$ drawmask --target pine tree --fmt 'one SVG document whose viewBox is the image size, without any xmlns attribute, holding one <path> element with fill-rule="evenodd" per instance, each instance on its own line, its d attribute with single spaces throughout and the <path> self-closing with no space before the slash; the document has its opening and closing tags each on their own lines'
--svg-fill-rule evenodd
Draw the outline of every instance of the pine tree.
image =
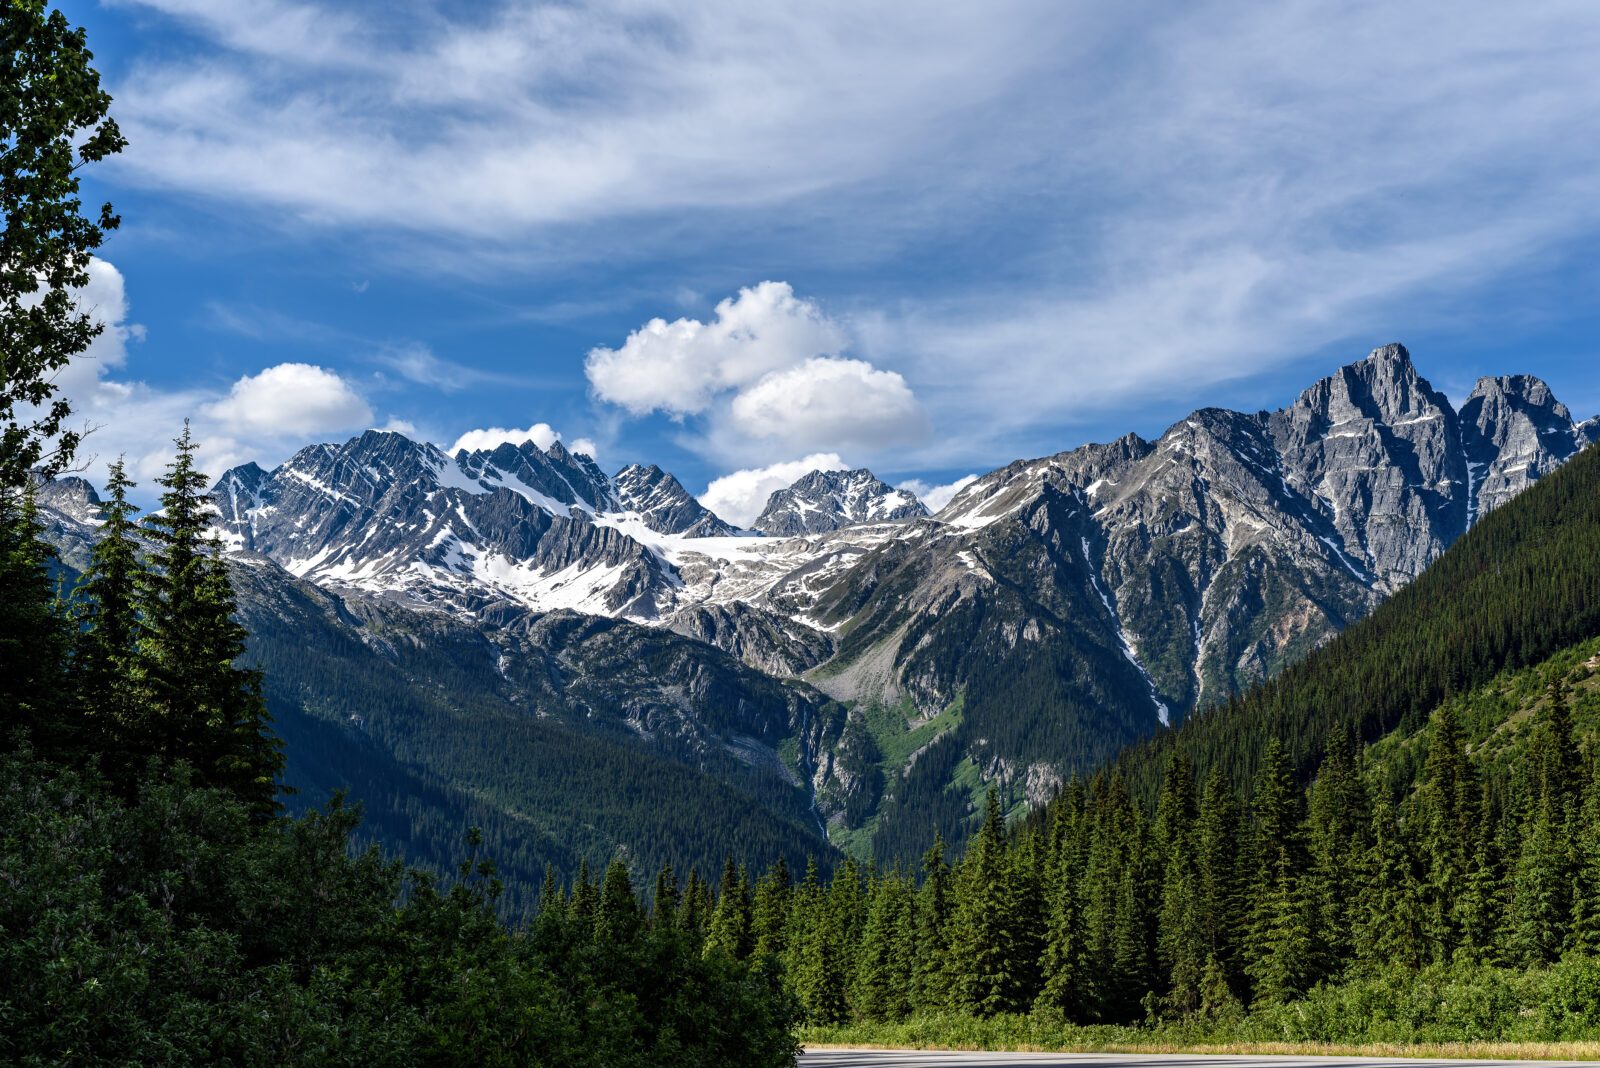
<svg viewBox="0 0 1600 1068">
<path fill-rule="evenodd" d="M 1300 797 L 1288 758 L 1275 738 L 1265 752 L 1252 797 L 1254 862 L 1246 955 L 1246 972 L 1254 984 L 1256 1003 L 1277 1004 L 1305 990 L 1314 974 L 1312 913 L 1301 875 L 1305 868 L 1299 808 Z"/>
<path fill-rule="evenodd" d="M 904 931 L 903 918 L 911 903 L 911 888 L 897 872 L 874 881 L 869 897 L 868 911 L 850 992 L 850 1003 L 857 1017 L 869 1020 L 899 1019 L 910 1011 L 911 974 L 902 970 L 906 960 L 900 943 Z"/>
<path fill-rule="evenodd" d="M 849 955 L 844 920 L 833 891 L 839 884 L 838 876 L 826 892 L 821 888 L 813 861 L 808 866 L 807 876 L 794 896 L 790 929 L 793 933 L 790 943 L 791 962 L 787 971 L 792 977 L 794 991 L 808 1021 L 819 1024 L 841 1023 L 848 1018 Z M 855 880 L 855 871 L 851 866 L 848 878 Z"/>
<path fill-rule="evenodd" d="M 949 925 L 954 899 L 951 870 L 944 858 L 946 847 L 942 836 L 936 833 L 934 843 L 923 857 L 923 884 L 917 896 L 915 912 L 916 929 L 913 992 L 913 1006 L 919 1010 L 935 1010 L 947 1007 L 949 1003 L 946 975 L 949 964 Z"/>
<path fill-rule="evenodd" d="M 1047 883 L 1048 923 L 1041 965 L 1043 984 L 1037 1003 L 1041 1007 L 1061 1012 L 1068 1020 L 1081 1023 L 1091 1019 L 1099 1000 L 1097 989 L 1098 975 L 1089 951 L 1084 894 L 1088 857 L 1088 835 L 1083 786 L 1075 782 L 1055 812 L 1053 862 Z"/>
<path fill-rule="evenodd" d="M 592 929 L 595 922 L 599 904 L 598 889 L 593 882 L 587 859 L 582 857 L 576 882 L 570 894 L 567 907 L 568 919 L 580 932 Z"/>
<path fill-rule="evenodd" d="M 163 479 L 162 509 L 147 524 L 156 548 L 141 600 L 145 630 L 142 657 L 149 670 L 149 712 L 130 740 L 138 751 L 191 764 L 205 783 L 229 788 L 263 818 L 277 813 L 277 779 L 282 767 L 281 745 L 270 730 L 258 673 L 236 666 L 245 651 L 246 631 L 236 620 L 233 591 L 215 539 L 209 536 L 204 491 L 206 478 L 194 465 L 195 444 L 186 425 L 176 442 L 177 454 Z"/>
<path fill-rule="evenodd" d="M 950 977 L 952 998 L 957 1007 L 981 1017 L 1024 1008 L 1022 979 L 1016 949 L 1016 934 L 1008 875 L 1005 830 L 997 793 L 992 787 L 988 793 L 984 822 L 959 869 L 956 881 L 956 902 L 950 925 Z"/>
<path fill-rule="evenodd" d="M 144 681 L 145 667 L 138 655 L 144 631 L 139 614 L 140 588 L 149 579 L 139 554 L 133 515 L 139 510 L 127 500 L 127 491 L 135 485 L 127 479 L 121 458 L 110 466 L 107 486 L 108 498 L 101 511 L 102 524 L 87 568 L 73 594 L 73 618 L 78 633 L 73 656 L 77 695 L 93 738 L 93 746 L 109 760 L 121 759 L 137 741 L 145 704 Z M 128 785 L 144 768 L 125 766 L 112 772 Z"/>
<path fill-rule="evenodd" d="M 719 954 L 733 960 L 743 960 L 749 956 L 753 944 L 751 904 L 747 879 L 730 857 L 726 860 L 720 886 L 720 893 L 708 925 L 703 953 L 707 956 Z"/>
<path fill-rule="evenodd" d="M 1511 885 L 1510 946 L 1513 959 L 1527 966 L 1555 961 L 1566 942 L 1571 919 L 1574 866 L 1570 817 L 1580 797 L 1578 762 L 1565 690 L 1559 681 L 1552 684 L 1537 717 L 1528 755 L 1530 795 L 1526 811 L 1522 843 Z"/>
<path fill-rule="evenodd" d="M 1225 772 L 1218 768 L 1209 776 L 1200 804 L 1195 833 L 1195 849 L 1197 854 L 1198 906 L 1207 961 L 1229 987 L 1237 987 L 1242 971 L 1238 933 L 1244 912 L 1240 897 L 1240 844 L 1242 832 L 1239 805 L 1232 785 Z M 1217 1001 L 1213 975 L 1213 1002 Z"/>
<path fill-rule="evenodd" d="M 1197 807 L 1192 764 L 1185 754 L 1175 753 L 1169 762 L 1158 803 L 1154 829 L 1155 848 L 1162 873 L 1157 942 L 1158 958 L 1165 980 L 1167 1007 L 1183 1015 L 1199 1009 L 1204 968 L 1209 954 L 1202 917 L 1198 843 L 1196 836 Z"/>
<path fill-rule="evenodd" d="M 41 536 L 31 485 L 20 491 L 0 488 L 0 626 L 0 712 L 7 717 L 0 729 L 0 745 L 10 745 L 18 728 L 27 731 L 38 754 L 52 759 L 70 760 L 78 753 L 80 740 L 74 719 L 68 715 L 69 682 L 66 672 L 66 656 L 71 639 L 52 586 L 49 569 L 55 554 Z"/>
<path fill-rule="evenodd" d="M 679 905 L 678 926 L 697 940 L 704 937 L 705 924 L 709 921 L 711 909 L 705 907 L 704 902 L 707 891 L 696 869 L 691 867 L 687 883 Z"/>
<path fill-rule="evenodd" d="M 1373 806 L 1371 843 L 1368 847 L 1362 873 L 1361 908 L 1355 918 L 1355 942 L 1359 959 L 1376 966 L 1395 963 L 1416 969 L 1430 956 L 1424 903 L 1421 898 L 1424 876 L 1417 862 L 1414 844 L 1407 839 L 1388 796 L 1380 793 Z"/>
<path fill-rule="evenodd" d="M 757 958 L 782 957 L 786 951 L 792 882 L 788 866 L 781 856 L 757 885 L 752 912 L 753 953 Z"/>
<path fill-rule="evenodd" d="M 1574 883 L 1573 918 L 1568 941 L 1569 950 L 1591 956 L 1600 954 L 1600 762 L 1596 762 L 1591 769 L 1582 812 L 1574 842 Z"/>
<path fill-rule="evenodd" d="M 1316 979 L 1338 974 L 1352 954 L 1357 896 L 1356 892 L 1371 823 L 1370 802 L 1357 765 L 1357 742 L 1352 732 L 1345 731 L 1335 735 L 1311 791 L 1307 817 L 1307 846 L 1310 858 L 1306 895 L 1312 910 L 1311 921 L 1316 934 L 1313 971 Z"/>
<path fill-rule="evenodd" d="M 1452 704 L 1446 703 L 1433 716 L 1429 731 L 1429 744 L 1424 781 L 1418 792 L 1422 835 L 1427 864 L 1428 882 L 1424 890 L 1428 921 L 1428 939 L 1438 959 L 1448 959 L 1461 939 L 1459 903 L 1472 861 L 1478 851 L 1476 820 L 1481 808 L 1476 779 Z"/>
<path fill-rule="evenodd" d="M 607 868 L 600 890 L 594 929 L 594 940 L 598 946 L 625 946 L 631 944 L 639 935 L 642 925 L 642 918 L 627 867 L 621 856 L 616 856 Z"/>
<path fill-rule="evenodd" d="M 679 889 L 678 881 L 670 862 L 664 862 L 656 880 L 651 923 L 654 927 L 665 930 L 674 928 L 678 925 Z"/>
</svg>

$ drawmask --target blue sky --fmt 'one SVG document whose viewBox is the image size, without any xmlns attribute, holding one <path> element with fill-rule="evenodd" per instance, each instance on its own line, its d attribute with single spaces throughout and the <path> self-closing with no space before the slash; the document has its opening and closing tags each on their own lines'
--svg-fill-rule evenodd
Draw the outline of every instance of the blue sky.
<svg viewBox="0 0 1600 1068">
<path fill-rule="evenodd" d="M 1600 12 L 1592 3 L 1432 4 L 1116 4 L 1013 0 L 982 4 L 656 2 L 453 4 L 215 0 L 116 0 L 62 4 L 88 33 L 131 147 L 88 178 L 90 198 L 110 197 L 124 216 L 86 297 L 113 328 L 67 379 L 101 461 L 121 451 L 148 478 L 178 420 L 193 416 L 212 472 L 247 458 L 275 464 L 301 445 L 392 425 L 448 447 L 471 431 L 515 430 L 582 443 L 611 471 L 633 460 L 661 463 L 697 493 L 726 475 L 709 498 L 738 520 L 773 480 L 816 463 L 847 463 L 929 486 L 1132 429 L 1152 435 L 1196 406 L 1278 407 L 1317 377 L 1386 341 L 1404 340 L 1424 374 L 1459 401 L 1480 373 L 1538 373 L 1581 418 L 1600 411 L 1600 63 Z"/>
</svg>

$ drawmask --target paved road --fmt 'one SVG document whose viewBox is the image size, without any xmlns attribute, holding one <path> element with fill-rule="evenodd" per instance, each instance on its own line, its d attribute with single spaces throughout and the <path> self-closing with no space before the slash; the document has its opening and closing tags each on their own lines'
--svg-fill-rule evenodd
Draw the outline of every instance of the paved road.
<svg viewBox="0 0 1600 1068">
<path fill-rule="evenodd" d="M 804 1052 L 799 1061 L 801 1068 L 1202 1068 L 1440 1068 L 1551 1068 L 1588 1065 L 1592 1068 L 1593 1062 L 1568 1061 L 1446 1060 L 1363 1057 L 1254 1056 L 1175 1054 L 1059 1054 L 820 1049 Z"/>
</svg>

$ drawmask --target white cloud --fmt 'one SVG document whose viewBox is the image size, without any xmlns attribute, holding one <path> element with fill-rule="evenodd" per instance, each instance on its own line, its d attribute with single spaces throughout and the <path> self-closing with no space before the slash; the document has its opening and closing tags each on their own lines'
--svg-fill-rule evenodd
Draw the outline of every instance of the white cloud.
<svg viewBox="0 0 1600 1068">
<path fill-rule="evenodd" d="M 397 433 L 409 437 L 416 438 L 419 432 L 416 424 L 412 421 L 392 416 L 379 429 L 383 431 Z"/>
<path fill-rule="evenodd" d="M 809 455 L 799 460 L 774 464 L 767 467 L 739 470 L 715 479 L 699 497 L 701 503 L 724 520 L 740 526 L 747 526 L 759 516 L 773 491 L 785 488 L 812 471 L 836 471 L 850 468 L 838 454 L 829 452 Z"/>
<path fill-rule="evenodd" d="M 846 347 L 850 332 L 809 300 L 797 297 L 788 282 L 764 281 L 720 302 L 712 321 L 654 319 L 630 335 L 620 348 L 597 347 L 589 352 L 585 369 L 595 395 L 639 417 L 660 410 L 681 421 L 690 416 L 704 417 L 684 443 L 700 451 L 741 463 L 824 449 L 876 451 L 917 441 L 929 431 L 928 419 L 906 379 L 896 371 L 880 370 L 864 360 L 837 356 Z"/>
<path fill-rule="evenodd" d="M 132 144 L 107 173 L 152 187 L 263 210 L 274 224 L 424 234 L 431 254 L 414 264 L 687 263 L 700 289 L 735 269 L 839 272 L 880 315 L 850 310 L 850 355 L 903 374 L 938 432 L 896 467 L 998 461 L 1073 444 L 1063 428 L 1125 406 L 1153 413 L 1221 380 L 1255 374 L 1338 343 L 1349 352 L 1466 314 L 1494 315 L 1498 283 L 1560 273 L 1564 254 L 1579 261 L 1600 228 L 1600 137 L 1589 136 L 1600 87 L 1600 24 L 1590 0 L 1516 6 L 1401 3 L 1283 3 L 1265 9 L 1201 0 L 1158 19 L 1144 6 L 1029 0 L 999 5 L 875 5 L 823 0 L 797 8 L 730 1 L 602 0 L 560 5 L 514 0 L 462 17 L 438 0 L 350 10 L 333 0 L 131 0 L 181 22 L 198 44 L 134 57 L 114 94 Z M 702 418 L 700 450 L 741 466 L 790 454 L 728 426 L 730 396 L 761 377 L 837 351 L 813 351 L 727 384 L 716 362 L 618 363 L 595 392 L 629 408 Z M 639 347 L 678 356 L 703 345 L 692 319 L 642 329 Z"/>
<path fill-rule="evenodd" d="M 467 16 L 443 4 L 365 6 L 357 18 L 338 2 L 289 3 L 282 0 L 131 0 L 177 21 L 203 43 L 180 54 L 154 54 L 113 90 L 132 145 L 118 165 L 143 183 L 271 207 L 323 224 L 361 224 L 463 234 L 515 246 L 533 229 L 691 210 L 778 204 L 809 193 L 878 177 L 930 140 L 951 138 L 974 103 L 994 98 L 1072 30 L 997 18 L 963 4 L 865 10 L 845 0 L 819 0 L 801 12 L 724 0 L 684 6 L 665 0 L 596 0 L 571 6 L 512 0 Z"/>
<path fill-rule="evenodd" d="M 914 441 L 928 433 L 928 419 L 902 376 L 896 372 L 875 370 L 870 363 L 853 359 L 812 358 L 795 367 L 769 374 L 733 398 L 729 411 L 729 426 L 750 438 L 777 441 L 790 451 L 830 444 L 845 448 L 875 449 Z"/>
<path fill-rule="evenodd" d="M 919 479 L 909 479 L 898 484 L 898 488 L 916 495 L 931 512 L 937 513 L 956 496 L 959 492 L 978 478 L 977 474 L 968 474 L 949 483 L 941 484 L 932 484 Z"/>
<path fill-rule="evenodd" d="M 600 347 L 590 350 L 584 368 L 596 396 L 640 416 L 659 410 L 678 416 L 703 412 L 720 392 L 750 384 L 772 371 L 792 366 L 812 357 L 837 353 L 845 343 L 844 329 L 828 318 L 814 302 L 797 298 L 787 282 L 764 281 L 718 303 L 711 323 L 682 317 L 670 323 L 656 317 L 631 334 L 619 349 Z"/>
<path fill-rule="evenodd" d="M 599 461 L 599 451 L 596 442 L 590 438 L 580 437 L 572 441 L 568 447 L 573 453 L 586 455 L 590 458 Z"/>
<path fill-rule="evenodd" d="M 311 436 L 369 425 L 373 412 L 349 383 L 332 371 L 306 363 L 283 363 L 237 380 L 226 397 L 208 406 L 204 412 L 230 429 L 262 432 L 282 436 Z"/>
<path fill-rule="evenodd" d="M 541 449 L 547 449 L 562 436 L 547 423 L 539 422 L 525 429 L 511 429 L 496 427 L 466 431 L 446 450 L 453 455 L 463 449 L 469 452 L 492 450 L 503 444 L 519 445 L 530 440 Z"/>
</svg>

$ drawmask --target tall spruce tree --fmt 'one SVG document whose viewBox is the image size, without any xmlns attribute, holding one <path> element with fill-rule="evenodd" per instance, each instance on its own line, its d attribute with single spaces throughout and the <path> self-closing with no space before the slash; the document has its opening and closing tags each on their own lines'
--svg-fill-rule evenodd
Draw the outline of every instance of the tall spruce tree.
<svg viewBox="0 0 1600 1068">
<path fill-rule="evenodd" d="M 1201 909 L 1201 879 L 1196 828 L 1197 806 L 1192 763 L 1185 754 L 1175 753 L 1169 761 L 1157 807 L 1154 828 L 1155 847 L 1162 872 L 1157 941 L 1158 957 L 1164 978 L 1166 1008 L 1185 1015 L 1199 1008 L 1204 969 L 1209 954 Z"/>
<path fill-rule="evenodd" d="M 949 963 L 949 925 L 954 903 L 953 876 L 945 857 L 946 846 L 942 836 L 936 832 L 933 844 L 923 858 L 923 881 L 916 903 L 915 920 L 916 928 L 913 1003 L 915 1008 L 922 1011 L 943 1009 L 949 1006 L 949 990 L 946 976 Z"/>
<path fill-rule="evenodd" d="M 1099 1001 L 1097 984 L 1099 977 L 1089 950 L 1084 894 L 1089 849 L 1085 793 L 1082 784 L 1075 781 L 1055 808 L 1053 834 L 1054 846 L 1047 883 L 1047 926 L 1041 966 L 1043 984 L 1036 1004 L 1041 1008 L 1061 1012 L 1069 1021 L 1084 1022 L 1091 1018 Z"/>
<path fill-rule="evenodd" d="M 8 746 L 24 731 L 39 754 L 51 759 L 70 759 L 79 752 L 81 741 L 75 717 L 70 715 L 70 692 L 65 660 L 71 637 L 53 589 L 50 570 L 55 554 L 42 537 L 31 485 L 20 491 L 0 490 L 0 610 L 0 717 L 0 745 Z"/>
<path fill-rule="evenodd" d="M 138 510 L 127 498 L 127 491 L 136 485 L 128 479 L 120 457 L 109 469 L 106 500 L 101 510 L 102 523 L 89 565 L 73 594 L 73 619 L 77 632 L 73 660 L 76 694 L 95 745 L 107 760 L 121 760 L 138 739 L 146 701 L 145 666 L 139 654 L 144 632 L 139 610 L 141 586 L 149 579 L 139 553 L 134 517 Z M 106 771 L 127 786 L 142 769 L 124 764 Z"/>
<path fill-rule="evenodd" d="M 1017 958 L 1017 936 L 1007 854 L 1007 839 L 997 791 L 989 789 L 983 824 L 957 871 L 955 908 L 950 922 L 949 977 L 954 1005 L 979 1017 L 1024 1009 L 1024 963 Z"/>
<path fill-rule="evenodd" d="M 277 779 L 282 767 L 281 744 L 271 732 L 258 673 L 237 665 L 246 648 L 246 631 L 235 619 L 235 602 L 225 563 L 209 530 L 204 476 L 193 463 L 197 448 L 187 424 L 176 442 L 177 454 L 159 483 L 164 489 L 160 509 L 146 524 L 155 546 L 141 598 L 144 633 L 142 656 L 150 674 L 146 724 L 129 739 L 138 750 L 169 760 L 183 760 L 195 768 L 203 782 L 232 790 L 262 818 L 277 814 Z"/>
<path fill-rule="evenodd" d="M 704 950 L 705 955 L 720 954 L 732 960 L 743 960 L 749 956 L 753 944 L 751 903 L 748 883 L 743 871 L 736 867 L 730 856 L 725 862 L 718 898 L 707 928 Z"/>
</svg>

